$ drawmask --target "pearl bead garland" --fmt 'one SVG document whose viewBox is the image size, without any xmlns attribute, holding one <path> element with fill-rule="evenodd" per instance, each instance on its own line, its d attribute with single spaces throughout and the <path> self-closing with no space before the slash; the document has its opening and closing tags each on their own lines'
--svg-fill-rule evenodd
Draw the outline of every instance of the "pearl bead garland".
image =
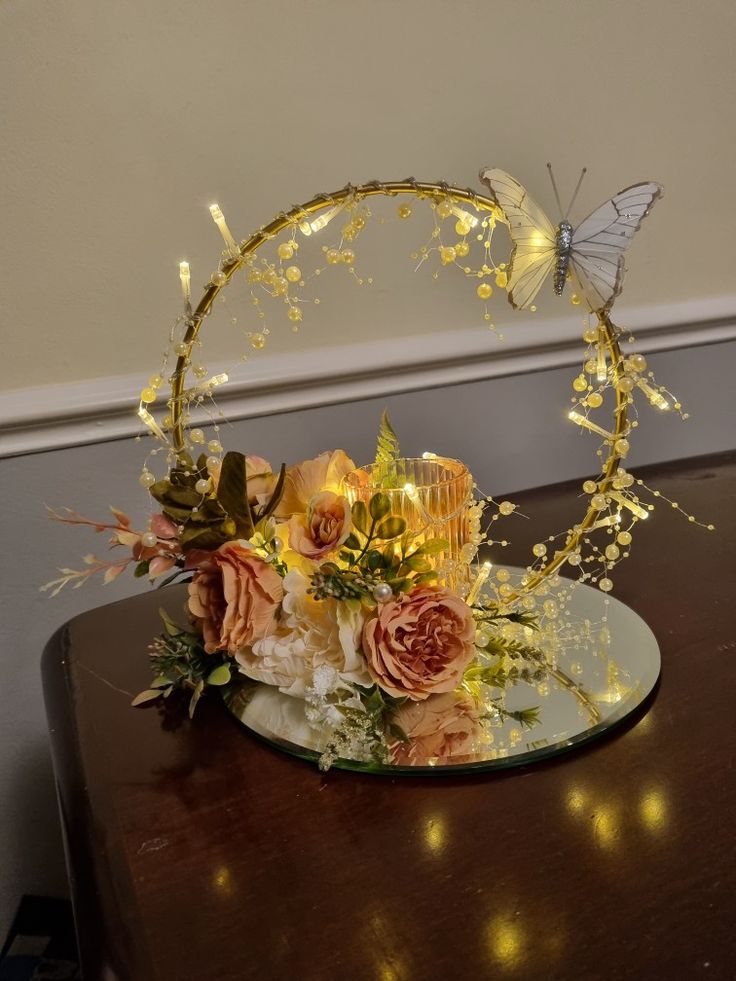
<svg viewBox="0 0 736 981">
<path fill-rule="evenodd" d="M 632 525 L 654 507 L 650 504 L 641 504 L 631 489 L 636 479 L 617 466 L 630 450 L 628 435 L 637 425 L 636 418 L 626 425 L 625 408 L 643 395 L 658 409 L 673 407 L 685 419 L 680 403 L 655 382 L 644 356 L 634 352 L 623 358 L 616 342 L 617 329 L 601 313 L 597 327 L 586 321 L 583 339 L 590 346 L 582 371 L 572 380 L 574 421 L 605 439 L 597 454 L 603 461 L 606 448 L 609 456 L 596 480 L 585 481 L 582 488 L 589 497 L 589 510 L 583 523 L 567 530 L 567 538 L 553 550 L 553 559 L 548 559 L 548 545 L 541 541 L 533 547 L 537 571 L 568 559 L 570 566 L 581 564 L 580 547 L 584 546 L 584 562 L 599 562 L 602 570 L 622 557 L 619 546 L 627 548 L 631 541 L 631 532 L 618 529 L 628 515 Z M 281 308 L 296 334 L 306 301 L 294 287 L 305 287 L 304 263 L 289 265 L 300 246 L 296 240 L 308 217 L 311 231 L 324 227 L 336 211 L 343 210 L 347 217 L 338 245 L 322 248 L 328 266 L 345 265 L 359 284 L 363 282 L 354 271 L 355 251 L 342 245 L 355 240 L 371 215 L 358 189 L 351 189 L 350 196 L 326 196 L 318 209 L 309 204 L 297 217 L 295 208 L 281 225 L 293 238 L 276 244 L 270 258 L 256 260 L 255 251 L 244 253 L 250 239 L 222 254 L 221 265 L 210 277 L 210 286 L 219 291 L 231 281 L 248 282 L 257 318 L 264 320 L 262 296 L 279 298 L 286 309 Z M 456 266 L 467 276 L 476 277 L 476 293 L 484 302 L 493 296 L 493 287 L 484 277 L 493 277 L 499 290 L 507 287 L 506 263 L 495 264 L 490 253 L 492 231 L 500 216 L 493 208 L 480 223 L 457 204 L 470 202 L 454 189 L 443 188 L 426 196 L 435 217 L 435 227 L 426 245 L 418 250 L 419 264 L 432 257 L 439 266 Z M 212 310 L 200 303 L 194 313 L 186 295 L 186 339 L 173 344 L 173 352 L 182 359 L 197 358 L 199 324 Z M 197 400 L 178 389 L 170 405 L 173 418 L 167 416 L 161 423 L 164 432 L 156 431 L 152 413 L 145 422 L 161 439 L 186 417 L 188 403 Z M 616 398 L 616 423 L 612 431 L 594 424 L 594 411 L 604 406 L 606 389 L 614 387 Z M 156 403 L 166 367 L 165 359 L 161 372 L 151 376 L 140 394 L 141 408 Z M 264 323 L 262 329 L 246 334 L 251 346 L 258 351 L 266 346 L 270 330 Z M 215 439 L 207 444 L 207 467 L 213 470 L 220 465 L 221 444 Z M 484 254 L 484 261 L 463 267 L 457 260 L 466 258 L 477 241 Z M 188 432 L 188 447 L 204 445 L 204 431 L 195 428 Z M 618 543 L 597 546 L 597 538 L 587 537 L 601 528 Z M 491 520 L 514 513 L 515 507 L 509 502 L 501 502 Z M 413 215 L 411 205 L 401 202 L 395 212 L 402 221 Z M 147 489 L 157 481 L 146 467 L 138 480 Z M 207 479 L 200 479 L 195 486 L 202 493 L 209 493 L 213 484 Z M 190 369 L 201 380 L 210 373 L 199 363 Z M 606 575 L 597 583 L 604 592 L 613 587 Z M 574 292 L 569 298 L 574 307 L 582 304 L 582 298 Z M 262 238 L 266 242 L 275 237 L 272 224 Z M 583 575 L 595 583 L 597 570 L 586 571 Z M 235 269 L 243 266 L 245 277 L 234 277 Z M 316 209 L 327 220 L 312 221 Z M 484 318 L 493 329 L 492 317 L 486 310 Z M 483 535 L 473 534 L 473 544 L 483 540 Z M 444 237 L 453 231 L 459 240 Z M 509 586 L 498 574 L 496 582 Z M 682 510 L 676 502 L 669 502 L 672 508 Z M 238 318 L 230 317 L 230 323 L 237 326 Z"/>
</svg>

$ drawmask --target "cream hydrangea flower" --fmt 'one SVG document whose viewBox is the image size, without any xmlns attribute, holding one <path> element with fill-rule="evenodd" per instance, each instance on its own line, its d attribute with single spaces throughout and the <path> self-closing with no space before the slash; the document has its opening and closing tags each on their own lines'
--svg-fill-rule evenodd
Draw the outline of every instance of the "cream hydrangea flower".
<svg viewBox="0 0 736 981">
<path fill-rule="evenodd" d="M 359 602 L 338 602 L 332 599 L 316 600 L 306 592 L 310 581 L 301 571 L 291 570 L 283 580 L 284 595 L 280 617 L 268 635 L 236 653 L 241 672 L 252 679 L 277 687 L 284 693 L 301 698 L 305 697 L 315 669 L 322 665 L 330 665 L 344 682 L 370 687 L 373 683 L 360 647 L 364 616 Z"/>
</svg>

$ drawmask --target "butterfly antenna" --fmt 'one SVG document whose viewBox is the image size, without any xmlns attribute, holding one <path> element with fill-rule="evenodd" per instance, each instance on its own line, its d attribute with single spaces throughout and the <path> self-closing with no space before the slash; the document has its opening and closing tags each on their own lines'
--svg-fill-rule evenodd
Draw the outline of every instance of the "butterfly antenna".
<svg viewBox="0 0 736 981">
<path fill-rule="evenodd" d="M 573 206 L 577 196 L 584 177 L 587 172 L 587 168 L 583 167 L 577 184 L 576 186 L 569 205 L 567 210 L 565 213 L 565 218 L 566 220 Z"/>
<path fill-rule="evenodd" d="M 554 176 L 551 163 L 547 162 L 547 167 L 550 177 L 556 199 L 558 206 L 560 215 L 562 218 L 562 210 L 560 198 Z"/>
</svg>

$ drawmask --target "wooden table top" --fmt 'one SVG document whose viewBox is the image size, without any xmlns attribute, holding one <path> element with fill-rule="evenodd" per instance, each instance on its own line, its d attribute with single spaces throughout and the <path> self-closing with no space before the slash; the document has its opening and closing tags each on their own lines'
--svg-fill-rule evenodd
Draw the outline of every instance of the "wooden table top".
<svg viewBox="0 0 736 981">
<path fill-rule="evenodd" d="M 661 643 L 662 681 L 650 709 L 637 722 L 578 752 L 526 768 L 464 777 L 394 778 L 318 770 L 262 744 L 240 727 L 216 699 L 203 699 L 193 723 L 151 708 L 131 709 L 128 697 L 148 685 L 147 643 L 159 628 L 157 607 L 181 604 L 181 586 L 108 605 L 74 619 L 51 639 L 44 655 L 44 683 L 86 980 L 287 981 L 421 981 L 433 979 L 519 978 L 528 981 L 602 981 L 736 977 L 735 738 L 736 630 L 733 625 L 736 453 L 648 468 L 647 481 L 718 527 L 716 534 L 701 530 L 664 506 L 637 534 L 631 558 L 617 571 L 615 595 L 643 615 Z M 528 535 L 564 529 L 579 511 L 578 482 L 516 495 L 537 530 L 520 521 Z M 509 550 L 508 561 L 523 561 L 527 552 Z"/>
</svg>

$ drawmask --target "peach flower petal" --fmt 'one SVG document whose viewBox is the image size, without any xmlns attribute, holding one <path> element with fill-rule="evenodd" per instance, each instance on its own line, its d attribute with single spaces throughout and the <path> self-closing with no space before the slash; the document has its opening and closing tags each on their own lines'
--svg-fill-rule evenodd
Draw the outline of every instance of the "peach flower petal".
<svg viewBox="0 0 736 981">
<path fill-rule="evenodd" d="M 436 693 L 449 692 L 458 686 L 475 653 L 475 624 L 471 610 L 458 595 L 445 589 L 423 586 L 378 607 L 373 618 L 366 622 L 363 632 L 363 648 L 372 676 L 382 689 L 397 697 L 407 696 L 414 700 L 423 700 Z"/>
<path fill-rule="evenodd" d="M 338 492 L 343 476 L 355 469 L 355 464 L 342 449 L 324 452 L 314 459 L 307 460 L 287 469 L 283 495 L 275 514 L 278 518 L 288 518 L 295 514 L 305 514 L 310 500 L 321 491 Z"/>
<path fill-rule="evenodd" d="M 277 608 L 283 596 L 282 579 L 269 564 L 236 542 L 226 542 L 201 565 L 189 587 L 189 609 L 202 631 L 207 654 L 221 649 L 232 653 L 264 636 L 271 625 Z"/>
<path fill-rule="evenodd" d="M 289 547 L 307 559 L 318 560 L 341 547 L 352 530 L 352 521 L 350 505 L 346 498 L 329 491 L 325 491 L 314 496 L 309 503 L 306 514 L 293 514 L 288 523 Z"/>
<path fill-rule="evenodd" d="M 398 765 L 428 765 L 431 760 L 441 760 L 455 763 L 472 761 L 475 757 L 478 740 L 483 734 L 482 711 L 476 702 L 467 692 L 452 692 L 433 695 L 421 702 L 407 701 L 396 710 L 393 720 L 408 738 L 409 742 L 396 742 L 391 747 L 391 761 Z"/>
</svg>

